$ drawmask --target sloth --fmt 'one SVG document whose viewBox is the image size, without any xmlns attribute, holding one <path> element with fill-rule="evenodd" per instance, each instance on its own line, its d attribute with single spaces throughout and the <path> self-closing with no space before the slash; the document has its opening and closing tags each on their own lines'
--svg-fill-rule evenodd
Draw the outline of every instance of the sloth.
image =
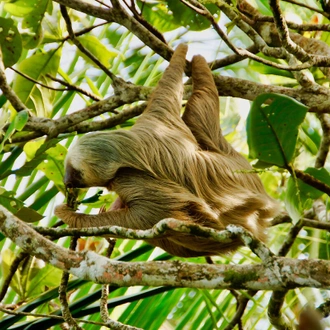
<svg viewBox="0 0 330 330">
<path fill-rule="evenodd" d="M 199 55 L 192 57 L 192 74 L 193 90 L 181 118 L 183 86 L 182 78 L 186 62 L 187 45 L 180 44 L 172 56 L 170 63 L 152 94 L 145 110 L 130 130 L 117 130 L 91 133 L 84 136 L 70 149 L 66 158 L 64 183 L 68 187 L 84 188 L 98 186 L 116 192 L 118 196 L 109 211 L 95 215 L 77 213 L 65 204 L 56 207 L 54 214 L 70 226 L 78 228 L 86 227 L 115 226 L 143 230 L 150 229 L 162 219 L 171 218 L 223 231 L 229 224 L 241 226 L 250 232 L 259 240 L 264 241 L 266 237 L 265 232 L 269 219 L 275 216 L 278 210 L 278 205 L 265 191 L 260 179 L 246 159 L 233 149 L 223 136 L 220 126 L 219 97 L 211 71 L 203 57 Z M 186 257 L 207 256 L 223 254 L 234 250 L 242 244 L 239 238 L 224 242 L 217 242 L 209 238 L 200 237 L 187 233 L 172 232 L 165 236 L 146 240 L 150 243 L 163 249 L 174 256 Z"/>
</svg>

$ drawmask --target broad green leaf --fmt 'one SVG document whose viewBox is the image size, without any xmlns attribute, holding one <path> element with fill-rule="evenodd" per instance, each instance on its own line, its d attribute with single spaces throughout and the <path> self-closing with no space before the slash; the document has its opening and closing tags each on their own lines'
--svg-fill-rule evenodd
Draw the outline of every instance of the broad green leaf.
<svg viewBox="0 0 330 330">
<path fill-rule="evenodd" d="M 15 16 L 22 17 L 29 14 L 30 13 L 35 9 L 35 0 L 17 0 L 19 1 L 15 1 L 8 3 L 7 2 L 4 6 L 4 9 L 9 13 Z"/>
<path fill-rule="evenodd" d="M 201 31 L 209 28 L 211 24 L 210 21 L 201 15 L 196 13 L 197 12 L 193 10 L 184 5 L 180 0 L 167 0 L 168 8 L 172 13 L 175 23 L 181 26 L 188 28 L 192 31 Z M 220 12 L 217 6 L 212 4 L 205 5 L 212 15 Z"/>
<path fill-rule="evenodd" d="M 290 177 L 287 187 L 286 191 L 285 200 L 286 208 L 292 218 L 296 221 L 303 215 L 303 211 L 311 207 L 313 200 L 320 198 L 324 193 L 317 189 L 305 183 L 299 179 L 295 180 L 294 178 Z M 309 174 L 324 183 L 330 185 L 330 175 L 328 171 L 324 168 L 317 169 L 315 168 L 307 168 L 304 172 Z"/>
<path fill-rule="evenodd" d="M 247 121 L 247 133 L 250 157 L 257 159 L 264 163 L 271 165 L 276 165 L 280 167 L 286 167 L 291 161 L 294 155 L 298 132 L 299 125 L 303 122 L 308 108 L 302 104 L 291 98 L 286 96 L 276 94 L 266 93 L 258 96 L 253 103 Z M 264 104 L 267 102 L 272 102 L 269 104 Z"/>
<path fill-rule="evenodd" d="M 149 23 L 162 33 L 174 30 L 181 26 L 177 23 L 172 14 L 168 9 L 165 3 L 161 2 L 156 2 L 150 3 L 143 1 L 137 1 L 137 5 L 138 5 L 142 13 L 142 15 L 148 23 Z"/>
<path fill-rule="evenodd" d="M 9 249 L 4 249 L 6 250 L 1 251 L 1 268 L 3 276 L 2 277 L 2 282 L 10 273 L 10 268 L 16 256 L 15 256 L 14 252 Z M 18 294 L 22 297 L 22 289 L 19 275 L 19 271 L 16 271 L 10 283 L 10 287 Z"/>
<path fill-rule="evenodd" d="M 31 223 L 39 221 L 43 218 L 43 216 L 34 210 L 30 208 L 24 206 L 14 215 L 16 216 L 23 221 L 29 223 Z"/>
<path fill-rule="evenodd" d="M 43 154 L 41 154 L 37 156 L 30 161 L 26 162 L 22 167 L 11 172 L 14 173 L 15 175 L 22 176 L 27 176 L 31 175 L 32 171 L 42 162 L 47 158 L 47 155 Z"/>
<path fill-rule="evenodd" d="M 62 186 L 63 184 L 63 177 L 64 169 L 63 162 L 64 161 L 60 162 L 55 159 L 54 159 L 47 157 L 43 162 L 38 165 L 37 169 L 43 172 L 49 180 L 51 180 L 57 185 Z"/>
<path fill-rule="evenodd" d="M 0 205 L 1 205 L 8 209 L 11 213 L 15 214 L 19 209 L 23 207 L 23 202 L 15 198 L 15 192 L 11 191 L 7 191 L 5 188 L 1 187 L 0 188 Z"/>
<path fill-rule="evenodd" d="M 3 137 L 2 141 L 0 145 L 0 153 L 3 150 L 5 143 L 11 136 L 15 131 L 15 125 L 14 121 L 11 121 Z"/>
<path fill-rule="evenodd" d="M 287 184 L 286 188 L 285 197 L 285 206 L 287 211 L 294 222 L 296 222 L 302 217 L 303 213 L 303 211 L 311 206 L 311 201 L 306 198 L 300 194 L 298 181 L 297 183 L 292 177 L 290 177 Z"/>
<path fill-rule="evenodd" d="M 317 129 L 312 128 L 309 122 L 310 121 L 305 121 L 301 126 L 301 131 L 299 135 L 299 138 L 306 148 L 312 155 L 316 155 L 318 152 L 320 146 L 321 140 L 321 136 Z"/>
<path fill-rule="evenodd" d="M 19 59 L 21 55 L 22 51 L 22 42 L 21 37 L 14 22 L 11 18 L 6 18 L 0 17 L 0 44 L 2 52 L 4 66 L 7 67 L 14 65 Z"/>
<path fill-rule="evenodd" d="M 299 181 L 299 188 L 300 192 L 308 198 L 313 199 L 317 199 L 323 195 L 324 193 L 321 191 L 307 184 L 300 180 Z M 320 169 L 312 168 L 307 168 L 304 172 L 309 174 L 320 181 L 328 185 L 330 185 L 330 175 L 328 171 L 324 168 L 318 168 Z"/>
<path fill-rule="evenodd" d="M 26 155 L 28 161 L 32 160 L 35 157 L 36 153 L 43 144 L 45 140 L 43 139 L 38 139 L 40 140 L 35 140 L 27 142 L 24 146 L 23 149 Z"/>
<path fill-rule="evenodd" d="M 28 108 L 33 110 L 38 116 L 44 117 L 48 117 L 52 109 L 52 105 L 55 95 L 54 91 L 50 91 L 50 90 L 34 83 L 19 75 L 16 74 L 13 85 L 13 89 L 22 101 L 22 102 L 26 104 Z M 24 60 L 19 64 L 17 69 L 21 72 L 32 78 L 45 84 L 51 85 L 50 80 L 46 78 L 46 73 L 55 76 L 58 70 L 61 52 L 59 49 L 55 49 L 48 52 L 35 54 Z"/>
<path fill-rule="evenodd" d="M 33 141 L 29 142 L 24 145 L 23 149 L 26 155 L 28 161 L 20 168 L 19 168 L 10 172 L 19 176 L 26 176 L 30 175 L 35 168 L 48 157 L 45 153 L 47 150 L 58 143 L 57 139 L 50 140 L 45 143 L 45 139 L 39 139 L 41 140 Z"/>
<path fill-rule="evenodd" d="M 265 65 L 255 61 L 250 60 L 252 61 L 249 61 L 249 69 L 258 72 L 262 74 L 269 75 L 276 75 L 282 77 L 294 78 L 291 72 L 289 71 L 277 69 L 277 68 Z M 266 57 L 261 55 L 260 57 L 267 59 L 270 59 Z M 274 59 L 274 63 L 279 63 L 279 61 L 275 61 Z"/>
<path fill-rule="evenodd" d="M 24 17 L 22 24 L 22 28 L 29 29 L 30 32 L 22 34 L 23 42 L 25 48 L 32 49 L 38 46 L 41 41 L 43 37 L 43 33 L 42 24 L 43 19 L 48 6 L 49 0 L 38 0 L 34 2 L 34 9 L 29 14 Z"/>
<path fill-rule="evenodd" d="M 62 274 L 61 270 L 50 265 L 45 265 L 42 269 L 38 268 L 36 272 L 28 279 L 27 286 L 27 290 L 26 294 L 28 298 L 34 297 L 41 293 L 45 292 L 47 287 L 56 287 L 60 281 Z"/>
<path fill-rule="evenodd" d="M 109 68 L 110 66 L 110 59 L 114 58 L 118 56 L 118 53 L 113 51 L 109 51 L 107 47 L 103 45 L 103 44 L 99 39 L 94 36 L 90 35 L 85 35 L 78 38 L 82 45 L 100 61 L 105 67 Z M 90 61 L 91 60 L 84 55 L 83 56 L 86 60 Z"/>
<path fill-rule="evenodd" d="M 20 131 L 23 129 L 28 120 L 29 116 L 29 114 L 27 110 L 22 110 L 24 111 L 20 111 L 15 117 L 14 122 L 14 126 L 15 130 Z"/>
<path fill-rule="evenodd" d="M 51 180 L 57 185 L 63 185 L 64 164 L 64 160 L 67 153 L 67 149 L 55 140 L 53 142 L 50 146 L 57 142 L 56 146 L 45 149 L 44 140 L 39 140 L 37 141 L 33 141 L 26 143 L 23 149 L 26 154 L 28 160 L 32 160 L 42 158 L 41 162 L 36 165 L 37 169 L 45 173 L 46 177 Z M 42 153 L 45 152 L 45 154 Z"/>
</svg>

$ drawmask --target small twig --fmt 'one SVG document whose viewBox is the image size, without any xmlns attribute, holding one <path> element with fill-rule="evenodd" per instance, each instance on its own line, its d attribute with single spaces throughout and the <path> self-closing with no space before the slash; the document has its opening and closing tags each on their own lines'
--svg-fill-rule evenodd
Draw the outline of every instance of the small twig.
<svg viewBox="0 0 330 330">
<path fill-rule="evenodd" d="M 300 24 L 290 21 L 286 21 L 287 26 L 291 29 L 301 31 L 330 31 L 330 24 L 320 24 L 306 23 Z M 269 16 L 264 16 L 260 15 L 257 17 L 253 18 L 255 22 L 265 22 L 274 23 L 274 18 Z"/>
<path fill-rule="evenodd" d="M 230 330 L 234 329 L 237 324 L 239 328 L 239 330 L 243 329 L 241 322 L 244 313 L 249 300 L 258 292 L 253 290 L 249 290 L 246 294 L 242 294 L 237 297 L 237 309 L 235 314 L 233 318 L 230 322 L 224 329 L 225 330 Z"/>
<path fill-rule="evenodd" d="M 78 86 L 74 85 L 71 84 L 61 79 L 54 77 L 49 74 L 45 75 L 54 81 L 55 81 L 67 87 L 67 88 L 63 90 L 73 90 L 85 95 L 92 99 L 96 101 L 100 101 L 102 99 L 93 93 L 85 90 Z"/>
<path fill-rule="evenodd" d="M 279 248 L 278 256 L 284 256 L 288 253 L 294 242 L 301 229 L 302 229 L 304 225 L 304 221 L 303 220 L 299 220 L 295 225 L 291 227 L 290 232 L 288 233 L 285 241 L 282 245 L 280 249 Z"/>
<path fill-rule="evenodd" d="M 292 4 L 297 5 L 301 7 L 303 7 L 312 11 L 315 12 L 319 13 L 328 18 L 330 18 L 330 14 L 319 9 L 308 5 L 303 3 L 298 2 L 294 0 L 282 0 L 284 1 Z"/>
<path fill-rule="evenodd" d="M 273 12 L 274 16 L 274 21 L 277 28 L 277 30 L 281 40 L 284 47 L 289 53 L 294 54 L 297 58 L 303 62 L 310 61 L 311 59 L 310 54 L 306 53 L 304 49 L 299 46 L 292 41 L 289 34 L 289 30 L 281 10 L 279 0 L 270 0 L 270 6 Z"/>
<path fill-rule="evenodd" d="M 237 54 L 231 54 L 233 55 L 229 55 L 224 58 L 220 59 L 217 59 L 212 62 L 212 69 L 215 70 L 219 68 L 225 67 L 229 65 L 234 64 L 248 58 L 248 57 L 246 54 L 245 56 Z M 254 45 L 251 46 L 246 48 L 245 51 L 248 52 L 252 53 L 254 54 L 258 52 L 258 50 L 256 46 Z"/>
<path fill-rule="evenodd" d="M 189 1 L 184 0 L 180 0 L 181 2 L 199 14 L 205 17 L 209 20 L 213 27 L 220 37 L 227 45 L 232 51 L 238 55 L 240 55 L 240 51 L 233 45 L 227 36 L 222 30 L 215 20 L 213 16 L 208 10 L 207 8 L 202 5 L 202 4 L 195 0 L 187 0 Z"/>
<path fill-rule="evenodd" d="M 69 89 L 65 88 L 58 88 L 44 84 L 38 81 L 24 73 L 19 71 L 12 67 L 10 67 L 10 69 L 26 79 L 38 85 L 51 90 L 58 91 L 66 91 Z"/>
<path fill-rule="evenodd" d="M 323 132 L 321 143 L 316 159 L 315 163 L 315 167 L 318 168 L 324 167 L 327 157 L 329 153 L 330 143 L 330 115 L 328 114 L 319 114 L 318 117 L 320 121 Z"/>
<path fill-rule="evenodd" d="M 156 28 L 143 18 L 143 17 L 138 11 L 135 5 L 134 1 L 131 1 L 131 5 L 128 4 L 127 1 L 124 0 L 124 2 L 128 9 L 129 8 L 133 15 L 136 20 L 142 25 L 150 32 L 154 35 L 165 44 L 167 43 L 164 37 Z M 117 4 L 117 2 L 114 3 Z"/>
<path fill-rule="evenodd" d="M 95 0 L 95 1 L 103 6 L 104 6 L 109 9 L 113 8 L 112 7 L 106 4 L 102 1 L 99 0 Z"/>
<path fill-rule="evenodd" d="M 59 300 L 61 305 L 62 315 L 64 319 L 68 324 L 71 330 L 72 329 L 83 330 L 78 324 L 74 318 L 73 318 L 69 308 L 69 306 L 67 298 L 67 290 L 70 273 L 66 271 L 63 271 L 61 282 L 59 288 Z M 70 245 L 70 249 L 74 251 L 76 247 L 78 237 L 76 236 L 71 239 Z"/>
<path fill-rule="evenodd" d="M 108 68 L 103 65 L 96 57 L 85 48 L 76 37 L 72 28 L 72 26 L 70 18 L 67 11 L 66 7 L 60 4 L 60 8 L 63 19 L 64 18 L 69 36 L 72 41 L 80 51 L 93 61 L 96 65 L 102 69 L 112 80 L 115 85 L 118 79 L 112 72 L 108 70 Z"/>
<path fill-rule="evenodd" d="M 268 309 L 268 315 L 270 322 L 276 329 L 285 330 L 291 330 L 292 328 L 287 322 L 284 318 L 281 312 L 281 309 L 283 305 L 287 291 L 286 290 L 284 291 L 273 291 L 272 295 L 269 302 Z"/>
<path fill-rule="evenodd" d="M 295 174 L 296 178 L 297 178 L 308 184 L 313 187 L 329 195 L 330 197 L 330 186 L 322 182 L 311 175 L 302 171 L 289 167 L 288 169 L 291 175 Z"/>
<path fill-rule="evenodd" d="M 0 311 L 7 314 L 11 315 L 22 316 L 26 316 L 34 318 L 47 318 L 57 320 L 63 320 L 64 322 L 63 316 L 56 315 L 52 314 L 30 313 L 28 312 L 14 311 L 10 309 L 4 308 L 0 303 Z M 93 321 L 81 319 L 75 319 L 76 322 L 89 324 L 102 327 L 103 326 L 109 328 L 110 328 L 108 325 L 100 322 Z"/>
<path fill-rule="evenodd" d="M 9 273 L 5 279 L 3 283 L 3 285 L 0 292 L 0 302 L 3 300 L 6 294 L 12 279 L 16 272 L 20 264 L 23 260 L 29 256 L 27 253 L 21 252 L 14 260 L 11 264 L 10 266 Z"/>
</svg>

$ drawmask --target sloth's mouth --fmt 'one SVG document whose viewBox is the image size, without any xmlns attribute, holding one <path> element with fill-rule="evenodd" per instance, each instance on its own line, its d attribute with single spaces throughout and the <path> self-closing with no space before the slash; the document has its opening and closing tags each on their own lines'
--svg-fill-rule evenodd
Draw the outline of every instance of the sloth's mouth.
<svg viewBox="0 0 330 330">
<path fill-rule="evenodd" d="M 112 204 L 110 208 L 110 211 L 113 211 L 125 208 L 126 206 L 122 201 L 120 197 L 117 197 L 115 201 Z"/>
</svg>

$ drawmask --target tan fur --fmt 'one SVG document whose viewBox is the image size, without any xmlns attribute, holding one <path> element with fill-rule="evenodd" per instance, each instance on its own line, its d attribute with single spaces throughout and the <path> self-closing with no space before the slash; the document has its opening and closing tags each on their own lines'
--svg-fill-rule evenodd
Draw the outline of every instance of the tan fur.
<svg viewBox="0 0 330 330">
<path fill-rule="evenodd" d="M 58 206 L 54 213 L 70 226 L 81 227 L 116 225 L 136 229 L 148 229 L 164 218 L 174 218 L 221 230 L 229 224 L 240 225 L 253 233 L 257 238 L 264 240 L 267 220 L 276 215 L 278 208 L 276 202 L 267 195 L 258 176 L 253 173 L 245 173 L 252 168 L 247 161 L 231 147 L 222 135 L 219 123 L 219 99 L 210 69 L 202 56 L 195 56 L 192 61 L 193 93 L 186 106 L 184 116 L 180 117 L 183 85 L 182 76 L 185 64 L 186 45 L 179 45 L 172 58 L 170 64 L 152 95 L 147 108 L 131 130 L 122 130 L 92 133 L 81 138 L 68 154 L 66 162 L 66 174 L 65 183 L 69 186 L 83 187 L 104 186 L 120 195 L 122 207 L 97 215 L 89 215 L 76 213 L 65 205 Z M 164 249 L 174 255 L 188 257 L 220 254 L 235 249 L 242 243 L 238 240 L 228 243 L 217 243 L 212 240 L 179 233 L 160 239 L 152 239 L 151 243 Z"/>
</svg>

